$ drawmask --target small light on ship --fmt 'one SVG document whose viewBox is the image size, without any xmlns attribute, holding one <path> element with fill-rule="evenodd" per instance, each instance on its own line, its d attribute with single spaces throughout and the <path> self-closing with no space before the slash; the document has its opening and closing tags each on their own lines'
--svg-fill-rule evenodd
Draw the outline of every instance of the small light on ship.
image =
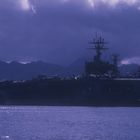
<svg viewBox="0 0 140 140">
<path fill-rule="evenodd" d="M 9 139 L 11 137 L 7 136 L 1 136 L 1 139 Z"/>
</svg>

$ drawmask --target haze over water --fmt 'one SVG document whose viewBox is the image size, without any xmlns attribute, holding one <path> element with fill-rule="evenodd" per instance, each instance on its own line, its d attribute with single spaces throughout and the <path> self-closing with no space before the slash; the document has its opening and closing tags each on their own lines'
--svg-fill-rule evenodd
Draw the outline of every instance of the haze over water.
<svg viewBox="0 0 140 140">
<path fill-rule="evenodd" d="M 140 123 L 139 119 L 140 113 L 140 108 L 106 108 L 84 107 L 0 107 L 0 140 L 5 140 L 3 139 L 10 140 L 140 140 Z"/>
</svg>

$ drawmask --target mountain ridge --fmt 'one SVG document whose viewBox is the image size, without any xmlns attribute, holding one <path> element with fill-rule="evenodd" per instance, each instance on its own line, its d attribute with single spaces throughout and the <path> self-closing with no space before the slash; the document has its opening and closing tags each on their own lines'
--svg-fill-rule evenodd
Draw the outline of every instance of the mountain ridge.
<svg viewBox="0 0 140 140">
<path fill-rule="evenodd" d="M 39 75 L 54 76 L 63 76 L 61 77 L 76 75 L 80 75 L 84 74 L 84 70 L 85 60 L 84 58 L 80 58 L 78 59 L 68 66 L 63 66 L 55 64 L 53 64 L 41 61 L 34 61 L 29 63 L 23 64 L 17 61 L 8 62 L 0 61 L 0 80 L 29 80 L 38 77 Z M 119 66 L 120 73 L 124 75 L 128 73 L 135 73 L 138 69 L 139 65 L 137 64 L 131 64 L 127 65 L 123 65 Z"/>
</svg>

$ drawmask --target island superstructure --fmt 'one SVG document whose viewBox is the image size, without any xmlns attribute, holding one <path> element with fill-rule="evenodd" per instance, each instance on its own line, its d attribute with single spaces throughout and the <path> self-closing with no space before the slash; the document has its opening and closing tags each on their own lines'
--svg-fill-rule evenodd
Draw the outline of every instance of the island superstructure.
<svg viewBox="0 0 140 140">
<path fill-rule="evenodd" d="M 108 43 L 106 42 L 105 42 L 104 38 L 100 37 L 102 36 L 97 36 L 93 39 L 94 40 L 90 42 L 91 45 L 90 49 L 95 50 L 96 53 L 92 61 L 86 62 L 85 67 L 86 75 L 89 76 L 94 76 L 99 78 L 100 77 L 117 77 L 118 75 L 118 56 L 117 54 L 113 54 L 112 57 L 112 61 L 114 62 L 110 63 L 108 61 L 104 61 L 101 59 L 102 55 L 102 52 L 106 50 L 108 50 L 108 49 L 105 45 Z"/>
</svg>

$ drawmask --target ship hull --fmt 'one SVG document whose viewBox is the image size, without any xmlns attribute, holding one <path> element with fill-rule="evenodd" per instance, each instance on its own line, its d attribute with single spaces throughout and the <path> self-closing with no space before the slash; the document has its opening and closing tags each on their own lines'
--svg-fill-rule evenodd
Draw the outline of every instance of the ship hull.
<svg viewBox="0 0 140 140">
<path fill-rule="evenodd" d="M 52 105 L 73 106 L 140 106 L 140 80 L 134 80 L 126 79 L 128 80 L 110 79 L 90 79 L 83 78 L 83 79 L 74 80 L 76 79 L 63 80 L 59 79 L 47 80 L 37 80 L 27 81 L 23 83 L 19 82 L 16 83 L 12 82 L 4 82 L 0 83 L 0 104 L 3 105 L 49 105 L 54 106 Z"/>
</svg>

